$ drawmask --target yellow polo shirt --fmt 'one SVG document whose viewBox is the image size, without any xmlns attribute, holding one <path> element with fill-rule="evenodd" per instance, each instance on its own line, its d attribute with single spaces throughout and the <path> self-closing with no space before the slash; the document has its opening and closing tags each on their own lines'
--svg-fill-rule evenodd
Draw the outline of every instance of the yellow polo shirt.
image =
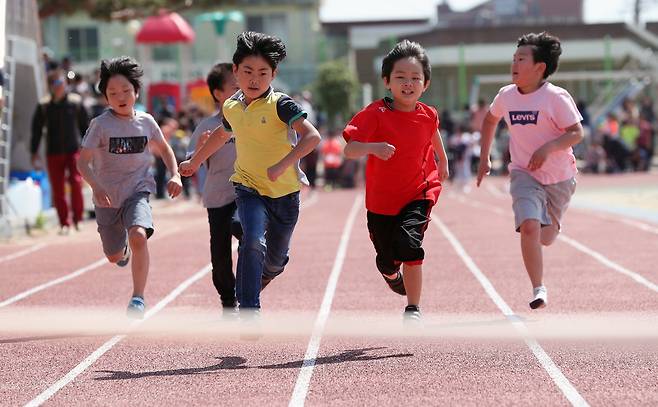
<svg viewBox="0 0 658 407">
<path fill-rule="evenodd" d="M 224 128 L 234 133 L 237 156 L 234 167 L 235 172 L 229 180 L 256 190 L 261 195 L 273 198 L 278 198 L 300 190 L 300 183 L 308 184 L 305 174 L 301 170 L 298 163 L 290 167 L 273 183 L 267 176 L 267 169 L 277 163 L 293 149 L 297 142 L 296 132 L 291 128 L 292 123 L 301 118 L 305 118 L 307 114 L 295 101 L 285 94 L 270 89 L 247 106 L 243 94 L 240 90 L 223 104 Z"/>
</svg>

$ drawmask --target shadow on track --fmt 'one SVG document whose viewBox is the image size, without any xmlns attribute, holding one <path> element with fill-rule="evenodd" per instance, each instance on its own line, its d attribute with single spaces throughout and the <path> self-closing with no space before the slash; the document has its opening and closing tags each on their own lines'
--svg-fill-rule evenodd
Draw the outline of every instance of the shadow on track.
<svg viewBox="0 0 658 407">
<path fill-rule="evenodd" d="M 255 369 L 280 369 L 301 368 L 305 361 L 301 360 L 277 364 L 254 366 L 246 366 L 247 361 L 245 358 L 236 356 L 229 356 L 225 357 L 217 357 L 220 361 L 220 363 L 205 367 L 174 369 L 133 373 L 128 371 L 100 370 L 95 372 L 108 374 L 106 376 L 98 377 L 93 380 L 119 380 L 136 379 L 153 377 L 206 374 L 222 370 Z M 348 362 L 359 362 L 394 358 L 413 357 L 412 353 L 402 353 L 386 355 L 368 355 L 367 352 L 384 349 L 386 347 L 371 347 L 344 351 L 336 355 L 318 358 L 314 361 L 316 365 L 341 363 Z"/>
</svg>

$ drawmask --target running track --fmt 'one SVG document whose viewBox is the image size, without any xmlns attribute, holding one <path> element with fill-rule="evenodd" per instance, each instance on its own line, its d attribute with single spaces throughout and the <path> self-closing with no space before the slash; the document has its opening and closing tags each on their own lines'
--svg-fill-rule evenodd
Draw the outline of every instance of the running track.
<svg viewBox="0 0 658 407">
<path fill-rule="evenodd" d="M 155 206 L 156 233 L 150 242 L 151 268 L 147 290 L 148 318 L 141 326 L 145 329 L 159 318 L 178 315 L 204 315 L 201 319 L 180 320 L 169 334 L 147 334 L 97 331 L 107 322 L 101 317 L 95 324 L 63 327 L 64 333 L 48 332 L 43 317 L 65 309 L 99 310 L 120 320 L 131 291 L 130 272 L 104 262 L 94 223 L 67 237 L 51 235 L 0 244 L 0 320 L 24 321 L 25 333 L 0 328 L 0 405 L 293 405 L 658 405 L 658 328 L 634 331 L 634 318 L 658 319 L 658 224 L 636 215 L 658 208 L 658 201 L 637 203 L 637 196 L 658 197 L 658 175 L 581 176 L 577 194 L 585 198 L 567 212 L 563 236 L 545 252 L 545 278 L 549 293 L 549 307 L 539 312 L 528 309 L 530 289 L 520 255 L 518 237 L 512 229 L 510 199 L 505 193 L 506 179 L 489 177 L 482 187 L 465 194 L 448 185 L 443 192 L 426 235 L 423 298 L 425 329 L 405 329 L 400 322 L 405 300 L 389 291 L 374 267 L 374 255 L 366 229 L 362 190 L 303 193 L 304 207 L 292 242 L 291 261 L 284 274 L 263 292 L 263 337 L 258 340 L 242 340 L 233 321 L 234 331 L 204 333 L 203 328 L 225 326 L 208 272 L 207 228 L 205 211 L 190 202 L 169 202 Z M 584 331 L 567 321 L 583 321 L 602 318 L 594 334 L 577 337 Z M 621 197 L 608 208 L 623 215 L 591 209 L 608 205 L 596 197 L 609 197 L 612 192 Z M 528 332 L 552 321 L 553 334 L 535 337 Z M 274 318 L 288 336 L 269 332 L 268 317 Z M 33 310 L 43 310 L 43 316 L 32 323 Z M 645 211 L 633 211 L 634 204 Z"/>
</svg>

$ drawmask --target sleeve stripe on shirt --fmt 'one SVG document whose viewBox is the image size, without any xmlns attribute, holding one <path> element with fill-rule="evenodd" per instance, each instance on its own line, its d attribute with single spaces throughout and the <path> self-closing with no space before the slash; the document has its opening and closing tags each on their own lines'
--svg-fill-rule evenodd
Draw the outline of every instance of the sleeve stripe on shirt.
<svg viewBox="0 0 658 407">
<path fill-rule="evenodd" d="M 290 119 L 288 123 L 288 126 L 292 126 L 292 122 L 293 123 L 301 117 L 303 116 L 306 117 L 307 115 L 308 114 L 304 111 L 301 111 Z"/>
</svg>

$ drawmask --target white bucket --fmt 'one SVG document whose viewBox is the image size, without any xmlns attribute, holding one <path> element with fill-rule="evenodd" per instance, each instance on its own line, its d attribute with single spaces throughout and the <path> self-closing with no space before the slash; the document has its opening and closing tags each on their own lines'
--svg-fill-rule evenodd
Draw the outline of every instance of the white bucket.
<svg viewBox="0 0 658 407">
<path fill-rule="evenodd" d="M 9 186 L 7 196 L 10 205 L 9 209 L 10 217 L 14 217 L 26 221 L 30 224 L 34 224 L 38 216 L 42 209 L 42 196 L 40 186 L 36 185 L 30 177 L 25 180 L 13 183 Z"/>
</svg>

